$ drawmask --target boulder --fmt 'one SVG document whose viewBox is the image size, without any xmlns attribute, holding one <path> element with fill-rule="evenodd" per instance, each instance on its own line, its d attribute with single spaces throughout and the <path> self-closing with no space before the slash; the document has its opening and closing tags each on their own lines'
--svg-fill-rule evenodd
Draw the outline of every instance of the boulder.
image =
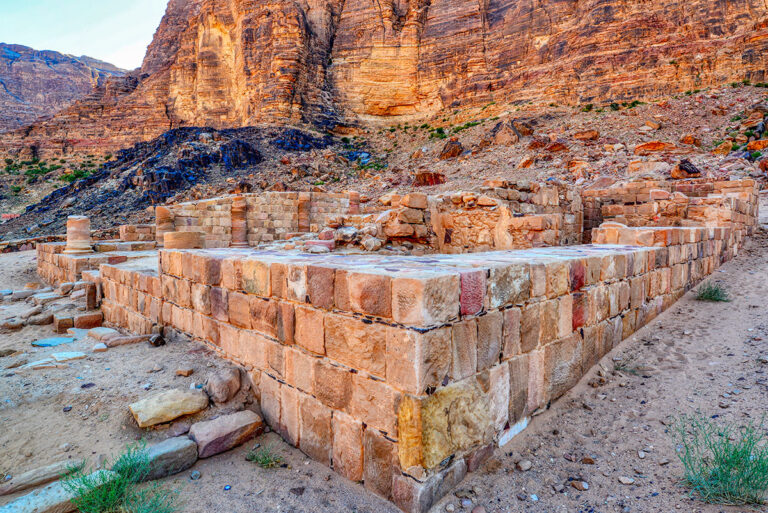
<svg viewBox="0 0 768 513">
<path fill-rule="evenodd" d="M 674 179 L 681 179 L 696 178 L 701 177 L 702 174 L 701 171 L 688 160 L 684 159 L 674 167 L 671 171 L 671 177 Z"/>
<path fill-rule="evenodd" d="M 140 428 L 147 427 L 162 423 L 171 421 L 181 416 L 196 413 L 208 407 L 208 396 L 201 390 L 174 390 L 159 393 L 131 404 L 129 408 Z"/>
<path fill-rule="evenodd" d="M 211 399 L 218 404 L 224 403 L 230 400 L 239 391 L 241 384 L 240 373 L 238 369 L 230 367 L 221 370 L 209 378 L 206 384 L 206 390 Z"/>
<path fill-rule="evenodd" d="M 600 133 L 596 130 L 588 130 L 584 131 L 581 131 L 574 134 L 573 137 L 574 139 L 582 141 L 593 141 L 599 139 Z"/>
<path fill-rule="evenodd" d="M 676 150 L 676 144 L 659 141 L 652 141 L 640 144 L 635 147 L 634 150 L 635 155 L 643 156 L 648 155 L 653 153 L 668 152 Z"/>
<path fill-rule="evenodd" d="M 34 469 L 13 477 L 10 481 L 0 485 L 0 496 L 7 495 L 21 491 L 57 480 L 73 463 L 68 460 L 63 460 L 47 466 Z"/>
<path fill-rule="evenodd" d="M 463 145 L 454 137 L 449 140 L 444 146 L 440 153 L 438 158 L 441 160 L 445 160 L 455 158 L 459 156 L 463 153 L 464 149 Z"/>
<path fill-rule="evenodd" d="M 226 451 L 240 445 L 263 431 L 265 424 L 259 415 L 249 410 L 245 410 L 232 414 L 222 416 L 212 420 L 196 423 L 190 428 L 189 437 L 197 443 L 198 454 L 199 458 L 206 458 Z"/>
</svg>

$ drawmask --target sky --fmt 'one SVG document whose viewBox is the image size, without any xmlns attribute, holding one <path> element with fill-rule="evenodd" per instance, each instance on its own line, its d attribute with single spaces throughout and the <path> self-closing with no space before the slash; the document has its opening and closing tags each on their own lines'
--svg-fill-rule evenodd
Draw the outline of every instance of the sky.
<svg viewBox="0 0 768 513">
<path fill-rule="evenodd" d="M 133 69 L 140 66 L 146 50 L 165 11 L 167 0 L 0 0 L 0 42 L 25 45 L 38 50 L 51 50 L 77 56 L 85 55 L 108 62 L 125 69 Z"/>
</svg>

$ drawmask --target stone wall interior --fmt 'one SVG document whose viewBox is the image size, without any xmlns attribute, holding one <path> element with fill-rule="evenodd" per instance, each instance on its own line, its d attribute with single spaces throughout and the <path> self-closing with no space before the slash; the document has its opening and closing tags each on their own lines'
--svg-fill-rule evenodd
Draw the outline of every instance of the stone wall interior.
<svg viewBox="0 0 768 513">
<path fill-rule="evenodd" d="M 162 329 L 167 336 L 201 341 L 245 368 L 258 395 L 265 420 L 290 444 L 408 512 L 423 512 L 526 426 L 530 416 L 567 392 L 603 355 L 670 306 L 687 291 L 736 254 L 757 224 L 757 189 L 754 181 L 640 181 L 587 190 L 550 184 L 514 184 L 500 180 L 487 182 L 482 190 L 429 197 L 417 194 L 387 197 L 361 205 L 357 194 L 275 193 L 220 198 L 159 208 L 156 227 L 121 227 L 120 234 L 130 241 L 94 243 L 95 253 L 66 254 L 66 243 L 37 244 L 40 277 L 52 283 L 83 278 L 96 282 L 105 322 L 143 335 Z M 161 233 L 174 247 L 156 248 Z M 185 232 L 200 234 L 196 239 L 168 236 Z M 591 244 L 577 244 L 586 236 Z"/>
</svg>

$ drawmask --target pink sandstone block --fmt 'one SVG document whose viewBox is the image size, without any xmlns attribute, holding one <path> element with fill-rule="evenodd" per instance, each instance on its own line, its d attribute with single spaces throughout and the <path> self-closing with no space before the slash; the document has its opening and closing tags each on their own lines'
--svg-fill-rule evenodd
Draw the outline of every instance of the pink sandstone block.
<svg viewBox="0 0 768 513">
<path fill-rule="evenodd" d="M 390 436 L 395 437 L 397 432 L 397 414 L 396 406 L 400 395 L 386 383 L 363 376 L 359 374 L 352 374 L 352 394 L 347 412 L 355 418 L 363 421 L 367 426 L 372 427 L 389 434 Z"/>
<path fill-rule="evenodd" d="M 335 410 L 345 410 L 349 405 L 352 395 L 352 374 L 349 369 L 336 365 L 334 365 L 325 360 L 319 359 L 314 361 L 314 381 L 312 387 L 316 396 L 322 403 Z"/>
<path fill-rule="evenodd" d="M 314 395 L 314 371 L 316 358 L 297 348 L 287 347 L 285 353 L 285 379 L 287 383 L 308 394 Z"/>
<path fill-rule="evenodd" d="M 336 314 L 328 313 L 325 318 L 325 350 L 329 358 L 359 370 L 365 371 L 380 377 L 384 377 L 386 372 L 386 359 L 387 327 L 381 324 L 373 323 Z"/>
<path fill-rule="evenodd" d="M 461 315 L 475 315 L 481 312 L 483 307 L 486 290 L 486 273 L 483 269 L 482 271 L 468 271 L 460 273 L 460 311 Z"/>
<path fill-rule="evenodd" d="M 251 327 L 251 321 L 250 302 L 249 297 L 245 294 L 237 292 L 230 292 L 228 296 L 229 304 L 229 321 L 234 325 L 241 328 L 250 329 Z"/>
<path fill-rule="evenodd" d="M 334 296 L 335 270 L 331 268 L 316 266 L 307 266 L 307 284 L 309 300 L 312 305 L 318 308 L 329 310 L 333 308 L 334 304 Z"/>
</svg>

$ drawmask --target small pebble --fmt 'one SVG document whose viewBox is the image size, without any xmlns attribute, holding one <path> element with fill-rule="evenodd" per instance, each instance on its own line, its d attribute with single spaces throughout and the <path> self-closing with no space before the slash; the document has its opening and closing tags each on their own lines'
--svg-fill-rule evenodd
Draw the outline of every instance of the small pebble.
<svg viewBox="0 0 768 513">
<path fill-rule="evenodd" d="M 198 471 L 196 470 L 191 472 L 189 478 L 194 481 L 200 479 L 201 475 L 202 474 Z"/>
<path fill-rule="evenodd" d="M 450 503 L 445 506 L 445 511 L 449 513 L 451 513 L 455 511 L 455 507 L 454 504 Z"/>
<path fill-rule="evenodd" d="M 518 461 L 517 466 L 518 470 L 523 471 L 527 471 L 531 469 L 532 467 L 532 463 L 528 460 L 523 460 L 519 462 Z"/>
<path fill-rule="evenodd" d="M 635 480 L 632 478 L 624 476 L 619 476 L 618 480 L 621 484 L 628 485 L 634 484 Z"/>
</svg>

